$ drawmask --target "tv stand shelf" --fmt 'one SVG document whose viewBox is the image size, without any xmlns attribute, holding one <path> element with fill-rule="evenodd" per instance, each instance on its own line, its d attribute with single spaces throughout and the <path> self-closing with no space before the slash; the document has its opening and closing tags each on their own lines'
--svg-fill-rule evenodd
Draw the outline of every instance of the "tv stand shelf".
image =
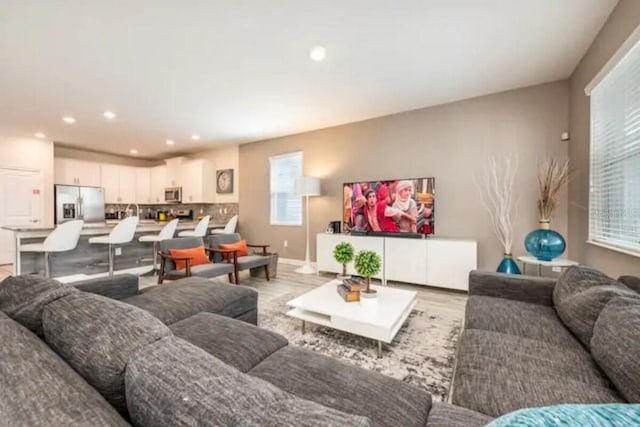
<svg viewBox="0 0 640 427">
<path fill-rule="evenodd" d="M 416 239 L 396 237 L 366 236 L 356 236 L 344 234 L 335 234 L 319 233 L 316 240 L 317 250 L 317 269 L 321 271 L 338 273 L 342 272 L 342 265 L 337 263 L 333 256 L 333 249 L 339 242 L 347 242 L 352 244 L 356 252 L 363 250 L 372 250 L 379 254 L 382 260 L 381 272 L 375 277 L 382 280 L 383 284 L 388 280 L 468 291 L 468 276 L 470 271 L 477 268 L 477 241 L 468 239 L 443 238 L 431 237 L 424 239 Z M 351 262 L 347 268 L 348 274 L 357 274 Z"/>
</svg>

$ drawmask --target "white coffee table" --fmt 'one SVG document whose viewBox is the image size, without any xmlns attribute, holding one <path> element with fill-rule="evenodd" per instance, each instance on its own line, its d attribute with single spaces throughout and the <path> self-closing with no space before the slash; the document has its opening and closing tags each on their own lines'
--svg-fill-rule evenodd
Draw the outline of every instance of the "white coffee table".
<svg viewBox="0 0 640 427">
<path fill-rule="evenodd" d="M 294 308 L 287 312 L 288 316 L 302 320 L 302 333 L 304 333 L 305 325 L 307 321 L 376 340 L 378 344 L 378 355 L 380 359 L 382 352 L 382 342 L 390 344 L 415 305 L 417 296 L 416 292 L 403 290 L 380 286 L 372 286 L 378 293 L 376 305 L 370 306 L 364 306 L 357 302 L 345 302 L 336 290 L 341 281 L 333 280 L 288 302 L 287 305 Z"/>
</svg>

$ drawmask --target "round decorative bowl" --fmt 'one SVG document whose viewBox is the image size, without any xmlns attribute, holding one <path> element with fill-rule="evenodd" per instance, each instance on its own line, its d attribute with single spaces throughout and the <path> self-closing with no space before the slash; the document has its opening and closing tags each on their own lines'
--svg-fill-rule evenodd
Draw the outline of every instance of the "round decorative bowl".
<svg viewBox="0 0 640 427">
<path fill-rule="evenodd" d="M 525 247 L 528 252 L 539 260 L 544 261 L 550 261 L 560 256 L 566 250 L 566 243 L 562 235 L 555 231 L 550 229 L 540 228 L 529 233 L 525 239 Z"/>
</svg>

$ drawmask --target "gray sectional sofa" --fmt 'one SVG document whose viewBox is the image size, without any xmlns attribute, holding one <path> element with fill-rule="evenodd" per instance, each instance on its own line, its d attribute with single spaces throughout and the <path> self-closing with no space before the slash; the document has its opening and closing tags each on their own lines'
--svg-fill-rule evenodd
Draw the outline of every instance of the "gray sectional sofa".
<svg viewBox="0 0 640 427">
<path fill-rule="evenodd" d="M 126 276 L 82 283 L 75 287 L 36 277 L 22 276 L 0 282 L 0 408 L 3 423 L 14 425 L 169 426 L 237 425 L 248 426 L 481 426 L 491 417 L 445 403 L 432 402 L 429 394 L 409 384 L 343 363 L 317 353 L 290 346 L 283 336 L 255 327 L 257 294 L 251 288 L 195 278 L 182 280 L 138 292 L 136 280 Z"/>
<path fill-rule="evenodd" d="M 471 272 L 465 318 L 465 328 L 460 338 L 452 398 L 454 404 L 494 417 L 522 408 L 545 406 L 564 403 L 640 403 L 640 289 L 640 279 L 628 276 L 615 280 L 597 271 L 584 267 L 575 267 L 568 270 L 558 279 L 506 275 L 497 273 Z"/>
</svg>

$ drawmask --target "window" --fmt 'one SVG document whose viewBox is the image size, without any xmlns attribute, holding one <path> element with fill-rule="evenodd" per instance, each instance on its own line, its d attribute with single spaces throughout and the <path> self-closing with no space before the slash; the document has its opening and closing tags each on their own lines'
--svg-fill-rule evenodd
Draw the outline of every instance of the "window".
<svg viewBox="0 0 640 427">
<path fill-rule="evenodd" d="M 297 152 L 276 156 L 269 157 L 270 165 L 270 223 L 273 225 L 302 225 L 302 197 L 295 192 L 295 180 L 302 175 L 302 152 Z"/>
<path fill-rule="evenodd" d="M 589 215 L 589 242 L 613 249 L 640 256 L 640 45 L 636 43 L 628 52 L 591 91 L 591 153 Z"/>
</svg>

